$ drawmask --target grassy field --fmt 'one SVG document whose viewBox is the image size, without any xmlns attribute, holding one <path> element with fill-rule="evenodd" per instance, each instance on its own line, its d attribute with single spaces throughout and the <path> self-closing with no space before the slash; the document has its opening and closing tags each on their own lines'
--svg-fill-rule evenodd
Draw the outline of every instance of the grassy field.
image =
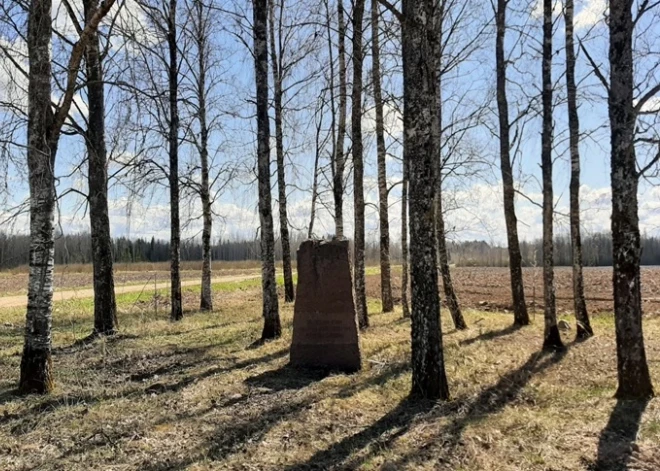
<svg viewBox="0 0 660 471">
<path fill-rule="evenodd" d="M 176 325 L 167 320 L 167 293 L 129 294 L 119 297 L 121 335 L 89 345 L 75 344 L 92 330 L 91 299 L 56 304 L 53 327 L 56 392 L 48 397 L 14 395 L 20 361 L 24 309 L 0 310 L 0 470 L 85 470 L 324 470 L 329 469 L 394 471 L 403 469 L 482 470 L 660 470 L 660 401 L 623 402 L 612 399 L 616 383 L 616 363 L 612 316 L 600 315 L 593 320 L 597 336 L 582 344 L 571 343 L 573 331 L 565 335 L 569 348 L 565 354 L 540 354 L 542 322 L 520 330 L 510 329 L 511 314 L 467 310 L 468 332 L 453 331 L 443 310 L 445 355 L 452 399 L 449 403 L 409 402 L 409 322 L 401 319 L 401 313 L 381 314 L 378 301 L 370 300 L 372 326 L 362 336 L 363 371 L 352 375 L 297 370 L 287 366 L 291 335 L 292 305 L 281 305 L 284 338 L 257 348 L 249 347 L 260 336 L 261 320 L 259 279 L 215 285 L 215 313 L 195 313 L 200 288 L 185 288 L 186 319 Z M 656 386 L 660 388 L 660 317 L 646 318 L 647 352 Z"/>
</svg>

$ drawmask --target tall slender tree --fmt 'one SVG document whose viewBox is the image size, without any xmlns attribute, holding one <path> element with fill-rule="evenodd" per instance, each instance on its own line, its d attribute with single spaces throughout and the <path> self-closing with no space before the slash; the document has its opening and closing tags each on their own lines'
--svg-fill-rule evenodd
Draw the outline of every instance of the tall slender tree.
<svg viewBox="0 0 660 471">
<path fill-rule="evenodd" d="M 433 138 L 434 117 L 436 113 L 437 85 L 434 65 L 437 39 L 433 12 L 435 5 L 434 0 L 406 0 L 403 4 L 402 42 L 403 53 L 404 109 L 404 152 L 410 166 L 410 234 L 412 302 L 412 395 L 435 399 L 449 399 L 449 393 L 444 364 L 440 318 L 440 301 L 438 288 L 437 251 L 435 239 L 434 215 L 435 179 L 438 175 L 432 169 L 439 151 L 436 147 L 437 141 Z"/>
<path fill-rule="evenodd" d="M 379 5 L 376 0 L 372 0 L 371 4 L 372 54 L 372 81 L 375 112 L 377 155 L 379 206 L 380 249 L 381 300 L 383 312 L 391 312 L 394 308 L 393 303 L 391 281 L 390 244 L 389 225 L 389 211 L 386 160 L 386 152 L 384 132 L 383 100 L 381 86 L 381 75 L 379 27 Z"/>
<path fill-rule="evenodd" d="M 213 311 L 212 272 L 212 255 L 211 244 L 213 221 L 209 156 L 209 146 L 210 128 L 207 109 L 209 83 L 207 75 L 211 65 L 209 39 L 212 33 L 212 18 L 210 14 L 210 8 L 201 0 L 193 0 L 188 9 L 188 20 L 192 38 L 197 52 L 196 62 L 193 66 L 194 70 L 191 74 L 194 82 L 193 87 L 196 100 L 194 114 L 199 126 L 199 136 L 194 141 L 200 160 L 200 169 L 201 179 L 198 191 L 202 207 L 202 273 L 200 301 L 200 311 Z"/>
<path fill-rule="evenodd" d="M 294 302 L 294 291 L 288 218 L 287 209 L 287 195 L 285 169 L 283 118 L 283 62 L 284 49 L 282 39 L 282 13 L 285 7 L 283 0 L 279 6 L 279 12 L 277 27 L 279 40 L 276 42 L 275 0 L 270 0 L 270 9 L 269 16 L 271 69 L 273 78 L 273 103 L 275 118 L 275 132 L 276 154 L 280 232 L 280 237 L 282 248 L 282 256 L 285 297 L 285 302 Z"/>
<path fill-rule="evenodd" d="M 20 370 L 19 391 L 23 393 L 48 393 L 54 388 L 51 353 L 52 341 L 51 337 L 54 259 L 54 224 L 56 194 L 54 169 L 61 131 L 73 101 L 79 69 L 90 37 L 113 5 L 115 0 L 105 0 L 88 20 L 70 54 L 63 98 L 54 112 L 51 104 L 52 90 L 51 45 L 52 41 L 52 0 L 31 0 L 29 9 L 27 42 L 29 67 L 28 89 L 27 158 L 30 193 L 30 251 L 25 339 Z"/>
<path fill-rule="evenodd" d="M 181 234 L 180 221 L 179 160 L 179 117 L 178 102 L 179 68 L 177 34 L 177 0 L 169 0 L 167 12 L 167 18 L 168 72 L 169 133 L 168 137 L 169 157 L 170 224 L 170 255 L 171 303 L 171 320 L 177 321 L 183 318 L 180 266 L 180 254 Z"/>
<path fill-rule="evenodd" d="M 110 228 L 108 201 L 108 188 L 107 155 L 105 137 L 105 100 L 103 67 L 99 36 L 96 30 L 90 34 L 85 50 L 86 82 L 88 101 L 88 125 L 85 138 L 88 160 L 88 195 L 92 248 L 94 300 L 94 331 L 92 335 L 112 335 L 117 331 L 117 314 L 114 284 L 112 242 Z M 99 7 L 98 0 L 83 0 L 85 22 L 89 22 Z"/>
<path fill-rule="evenodd" d="M 406 158 L 405 143 L 404 143 L 402 170 L 401 205 L 401 242 L 402 264 L 401 289 L 401 294 L 402 314 L 404 318 L 410 318 L 409 295 L 409 269 L 408 222 L 409 164 Z"/>
<path fill-rule="evenodd" d="M 553 174 L 552 149 L 553 145 L 553 115 L 552 52 L 553 21 L 552 17 L 553 0 L 543 0 L 543 33 L 542 56 L 542 114 L 541 159 L 543 194 L 543 275 L 544 297 L 544 349 L 562 349 L 563 345 L 557 325 L 554 274 L 553 215 L 554 207 L 552 178 Z"/>
<path fill-rule="evenodd" d="M 453 285 L 449 264 L 448 250 L 446 244 L 445 224 L 442 203 L 442 190 L 444 161 L 442 153 L 442 110 L 443 106 L 442 97 L 442 81 L 443 23 L 445 14 L 444 7 L 446 1 L 442 0 L 438 4 L 435 17 L 437 36 L 435 56 L 436 63 L 435 68 L 437 88 L 437 111 L 434 117 L 434 123 L 433 134 L 438 152 L 434 169 L 437 173 L 436 178 L 435 211 L 435 232 L 438 258 L 437 263 L 442 280 L 446 303 L 456 330 L 463 330 L 468 328 L 461 311 Z"/>
<path fill-rule="evenodd" d="M 530 321 L 525 300 L 522 270 L 522 259 L 517 227 L 517 219 L 515 209 L 515 190 L 511 157 L 510 125 L 506 85 L 507 81 L 506 74 L 507 61 L 505 56 L 506 12 L 509 0 L 497 0 L 496 15 L 496 87 L 499 127 L 500 163 L 503 187 L 503 197 L 509 257 L 509 266 L 514 315 L 514 325 L 521 326 L 528 325 Z"/>
<path fill-rule="evenodd" d="M 569 135 L 569 145 L 571 165 L 571 173 L 569 189 L 570 195 L 570 227 L 572 251 L 572 263 L 574 310 L 576 319 L 576 339 L 584 339 L 593 335 L 585 299 L 584 288 L 582 247 L 580 221 L 580 205 L 579 201 L 580 185 L 580 155 L 579 151 L 580 131 L 577 101 L 577 88 L 575 78 L 575 66 L 576 62 L 574 42 L 574 0 L 565 0 L 564 12 L 565 26 L 566 79 Z"/>
<path fill-rule="evenodd" d="M 346 130 L 347 90 L 345 41 L 346 35 L 346 30 L 344 18 L 343 0 L 337 0 L 337 16 L 338 58 L 339 101 L 338 123 L 337 130 L 337 138 L 334 150 L 334 165 L 333 184 L 335 231 L 336 238 L 344 238 L 343 200 L 344 192 L 344 178 L 345 162 L 344 145 Z"/>
<path fill-rule="evenodd" d="M 609 52 L 610 78 L 608 90 L 609 117 L 611 136 L 611 171 L 612 205 L 611 226 L 614 264 L 613 271 L 613 285 L 617 354 L 618 388 L 615 396 L 621 399 L 646 398 L 653 396 L 653 388 L 646 357 L 642 324 L 642 311 L 640 261 L 641 253 L 638 208 L 638 187 L 640 175 L 636 168 L 635 139 L 636 114 L 633 99 L 633 34 L 634 26 L 631 0 L 610 0 L 609 20 Z"/>
<path fill-rule="evenodd" d="M 351 106 L 351 127 L 354 187 L 354 253 L 354 284 L 356 309 L 360 328 L 366 328 L 369 324 L 366 295 L 365 260 L 365 213 L 364 186 L 364 171 L 362 129 L 362 80 L 363 58 L 363 32 L 364 0 L 355 0 L 354 5 L 352 19 L 353 34 L 352 38 L 353 66 L 353 76 Z"/>
<path fill-rule="evenodd" d="M 253 0 L 253 29 L 256 95 L 257 141 L 257 169 L 261 242 L 263 311 L 264 323 L 261 339 L 263 341 L 280 337 L 281 330 L 275 273 L 274 240 L 274 231 L 272 213 L 270 178 L 270 135 L 268 110 L 269 106 L 268 89 L 268 0 Z"/>
</svg>

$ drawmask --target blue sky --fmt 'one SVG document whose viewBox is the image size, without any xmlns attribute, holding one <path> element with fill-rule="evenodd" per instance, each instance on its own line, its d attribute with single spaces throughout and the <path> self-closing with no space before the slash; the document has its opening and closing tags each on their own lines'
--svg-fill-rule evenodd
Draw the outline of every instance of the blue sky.
<svg viewBox="0 0 660 471">
<path fill-rule="evenodd" d="M 490 25 L 478 49 L 443 79 L 445 126 L 454 117 L 468 117 L 483 105 L 479 125 L 466 132 L 456 151 L 457 158 L 474 161 L 445 182 L 445 194 L 452 239 L 481 239 L 501 244 L 505 239 L 496 138 L 491 132 L 498 116 L 494 113 L 494 39 Z M 230 165 L 236 168 L 228 186 L 215 203 L 214 237 L 248 238 L 257 237 L 256 190 L 254 175 L 253 65 L 251 56 L 237 36 L 251 43 L 248 18 L 252 17 L 243 4 L 227 2 L 222 7 L 234 13 L 220 13 L 212 41 L 218 64 L 211 112 L 219 124 L 212 137 L 212 154 L 217 168 Z M 292 84 L 314 72 L 318 78 L 298 84 L 289 95 L 292 111 L 286 114 L 286 140 L 290 222 L 294 230 L 305 231 L 309 222 L 310 192 L 314 156 L 315 108 L 326 84 L 322 77 L 328 73 L 325 30 L 313 22 L 325 19 L 321 2 L 307 1 L 286 6 L 285 24 L 302 24 L 291 38 L 289 59 L 294 60 L 315 33 L 320 36 L 319 47 L 301 59 L 287 83 Z M 604 91 L 581 52 L 578 58 L 581 128 L 588 135 L 581 143 L 583 226 L 585 233 L 609 229 L 609 135 Z M 127 181 L 126 177 L 113 181 L 110 193 L 112 234 L 168 238 L 169 214 L 165 181 L 149 186 L 140 177 Z M 507 48 L 516 65 L 509 67 L 509 95 L 512 117 L 538 93 L 540 78 L 540 20 L 536 2 L 512 2 L 509 17 L 512 28 L 507 37 Z M 521 196 L 517 202 L 521 236 L 526 239 L 538 237 L 541 231 L 540 196 L 540 123 L 537 117 L 525 121 L 523 138 L 516 158 L 519 189 L 531 202 Z M 557 86 L 555 116 L 555 194 L 557 201 L 557 232 L 567 230 L 569 166 L 568 162 L 563 74 L 563 17 L 556 21 L 554 75 Z M 119 160 L 126 161 L 137 153 L 139 140 L 128 123 L 136 123 L 136 107 L 127 110 L 120 90 L 107 86 L 108 146 Z M 603 20 L 604 0 L 588 0 L 577 3 L 577 34 L 606 74 L 607 30 Z M 386 104 L 389 149 L 388 172 L 393 189 L 390 194 L 390 221 L 394 238 L 400 234 L 399 186 L 400 174 L 400 98 Z M 376 240 L 378 228 L 373 109 L 370 95 L 366 97 L 364 115 L 368 237 Z M 57 172 L 61 177 L 57 190 L 62 194 L 70 187 L 85 191 L 85 169 L 76 169 L 85 152 L 79 137 L 64 137 L 58 153 Z M 658 13 L 652 11 L 638 27 L 647 31 L 639 41 L 638 70 L 641 94 L 660 79 L 653 67 L 657 64 L 660 46 L 654 23 Z M 492 24 L 492 11 L 489 2 L 470 0 L 462 16 L 455 16 L 464 22 L 448 50 L 446 60 L 464 50 L 486 23 Z M 660 227 L 660 193 L 652 180 L 644 181 L 640 189 L 640 221 L 644 232 L 657 234 Z M 21 178 L 21 147 L 11 148 L 19 165 L 7 167 L 7 189 L 0 197 L 0 217 L 27 197 L 27 186 Z M 385 94 L 400 96 L 400 60 L 397 56 L 399 45 L 391 34 L 381 39 L 384 59 L 383 85 Z M 58 221 L 65 232 L 85 231 L 89 224 L 81 196 L 71 193 L 61 200 Z M 327 163 L 328 147 L 322 154 L 326 173 L 320 177 L 322 192 L 315 233 L 322 237 L 333 232 L 331 213 L 323 207 L 331 207 Z M 186 199 L 182 205 L 185 237 L 198 237 L 200 228 L 198 200 Z M 0 69 L 0 92 L 21 95 L 10 87 L 11 64 L 3 60 Z M 147 25 L 135 5 L 127 2 L 125 28 Z M 25 47 L 3 26 L 0 38 L 18 57 Z M 163 141 L 150 133 L 151 156 L 159 160 L 167 156 Z M 56 0 L 56 28 L 68 35 L 75 34 Z M 182 168 L 197 161 L 194 149 L 184 142 L 181 151 Z M 113 39 L 117 62 L 132 55 L 131 48 Z M 352 188 L 345 198 L 345 215 L 349 233 L 352 229 Z M 25 233 L 27 219 L 24 215 L 3 228 Z M 141 29 L 142 39 L 158 46 L 159 40 Z M 367 53 L 364 73 L 365 83 L 370 79 L 371 61 Z M 84 95 L 77 97 L 78 114 L 85 115 Z M 327 109 L 323 114 L 325 136 L 330 118 Z M 117 74 L 118 65 L 108 66 L 108 75 Z M 386 24 L 393 25 L 390 14 L 385 12 Z M 659 132 L 652 123 L 649 133 Z M 127 191 L 127 185 L 136 188 L 138 192 Z M 371 29 L 365 23 L 367 39 Z M 110 173 L 119 166 L 111 163 Z M 526 33 L 521 38 L 515 30 Z M 55 55 L 61 51 L 56 43 Z"/>
</svg>

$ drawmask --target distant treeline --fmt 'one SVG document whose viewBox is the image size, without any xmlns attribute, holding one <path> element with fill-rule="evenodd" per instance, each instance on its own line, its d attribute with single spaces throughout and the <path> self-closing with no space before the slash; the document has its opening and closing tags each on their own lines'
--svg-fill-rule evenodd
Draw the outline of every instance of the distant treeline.
<svg viewBox="0 0 660 471">
<path fill-rule="evenodd" d="M 169 260 L 170 248 L 169 241 L 141 238 L 131 239 L 121 237 L 113 239 L 114 261 L 120 263 L 143 262 L 163 262 Z M 92 263 L 91 237 L 89 233 L 80 233 L 55 237 L 55 263 L 60 265 Z M 219 261 L 231 261 L 260 260 L 260 240 L 231 240 L 217 239 L 212 243 L 212 259 Z M 9 269 L 28 264 L 29 258 L 29 235 L 10 235 L 0 232 L 0 270 Z M 200 240 L 188 240 L 181 243 L 181 261 L 202 261 L 202 246 Z M 378 261 L 379 247 L 375 241 L 367 244 L 365 254 L 368 261 Z M 296 250 L 305 237 L 301 234 L 291 236 L 292 255 L 295 260 Z M 281 261 L 282 253 L 281 246 L 278 241 L 275 248 L 276 259 Z M 399 258 L 401 252 L 394 246 L 391 253 L 394 258 Z"/>
<path fill-rule="evenodd" d="M 459 266 L 508 266 L 508 252 L 506 247 L 494 246 L 482 241 L 463 241 L 448 243 L 450 254 L 451 262 Z M 585 266 L 612 266 L 612 241 L 609 233 L 596 233 L 591 235 L 583 235 L 582 239 L 583 249 L 583 262 Z M 560 235 L 555 237 L 554 244 L 554 266 L 568 266 L 572 264 L 570 235 Z M 642 265 L 660 265 L 660 238 L 642 236 L 642 254 L 641 261 Z M 523 259 L 523 266 L 542 266 L 542 240 L 539 239 L 531 242 L 521 241 L 521 251 Z"/>
<path fill-rule="evenodd" d="M 491 245 L 484 241 L 453 241 L 448 244 L 451 263 L 460 266 L 508 266 L 508 253 L 506 247 Z M 114 260 L 121 263 L 142 262 L 163 262 L 169 260 L 169 242 L 153 238 L 149 239 L 140 238 L 132 239 L 122 237 L 113 239 Z M 55 263 L 59 265 L 92 263 L 91 236 L 87 233 L 58 236 L 55 242 Z M 260 256 L 259 240 L 241 240 L 217 239 L 212 246 L 212 256 L 214 260 L 229 261 L 258 260 Z M 0 270 L 14 268 L 28 263 L 29 251 L 29 237 L 25 235 L 10 235 L 0 232 Z M 610 234 L 598 233 L 591 235 L 583 236 L 583 256 L 585 266 L 612 266 L 612 244 Z M 642 265 L 660 265 L 660 237 L 642 237 Z M 532 242 L 520 242 L 524 266 L 542 266 L 542 242 L 537 240 Z M 571 266 L 571 251 L 570 236 L 562 235 L 555 238 L 555 266 Z M 202 259 L 202 249 L 201 242 L 197 240 L 182 241 L 181 255 L 182 261 L 198 261 Z M 377 262 L 379 255 L 379 249 L 377 241 L 367 242 L 366 257 L 369 262 Z M 300 234 L 292 236 L 292 254 L 295 260 L 295 252 L 305 236 Z M 395 242 L 390 249 L 393 262 L 400 259 L 400 246 Z M 281 260 L 281 246 L 276 244 L 275 256 L 277 260 Z"/>
</svg>

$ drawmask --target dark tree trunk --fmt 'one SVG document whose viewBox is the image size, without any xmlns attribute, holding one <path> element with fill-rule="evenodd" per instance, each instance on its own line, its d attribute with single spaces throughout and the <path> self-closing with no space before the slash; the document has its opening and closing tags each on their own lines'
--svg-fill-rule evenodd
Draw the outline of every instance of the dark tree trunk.
<svg viewBox="0 0 660 471">
<path fill-rule="evenodd" d="M 580 164 L 579 143 L 580 139 L 579 122 L 577 103 L 577 89 L 575 79 L 575 65 L 576 61 L 574 46 L 574 0 L 566 0 L 564 12 L 565 16 L 566 72 L 569 137 L 569 144 L 571 164 L 570 195 L 570 225 L 572 249 L 573 288 L 574 308 L 576 319 L 577 339 L 584 339 L 594 335 L 589 319 L 584 292 L 582 246 L 581 240 L 579 195 L 580 187 Z"/>
<path fill-rule="evenodd" d="M 167 38 L 169 54 L 168 74 L 169 84 L 169 175 L 170 197 L 170 222 L 171 236 L 170 240 L 171 274 L 171 319 L 177 321 L 183 319 L 180 267 L 180 222 L 179 199 L 178 150 L 179 141 L 178 84 L 178 61 L 176 13 L 177 7 L 177 0 L 169 0 L 168 25 L 168 31 Z"/>
<path fill-rule="evenodd" d="M 212 254 L 211 247 L 212 225 L 212 204 L 210 192 L 208 143 L 209 139 L 209 127 L 207 119 L 207 83 L 206 76 L 208 65 L 208 54 L 207 37 L 209 33 L 206 26 L 209 19 L 201 1 L 196 1 L 194 5 L 194 32 L 198 55 L 196 92 L 198 100 L 198 119 L 200 128 L 199 147 L 201 174 L 200 196 L 202 207 L 203 226 L 202 235 L 202 278 L 200 302 L 200 311 L 213 311 L 212 274 Z"/>
<path fill-rule="evenodd" d="M 409 299 L 409 265 L 408 261 L 409 257 L 408 250 L 408 193 L 409 171 L 409 165 L 406 158 L 405 143 L 404 143 L 401 199 L 401 241 L 402 263 L 401 292 L 402 314 L 404 318 L 410 318 Z"/>
<path fill-rule="evenodd" d="M 53 387 L 51 348 L 54 253 L 54 215 L 56 198 L 54 168 L 61 130 L 69 111 L 74 94 L 76 81 L 87 42 L 99 23 L 113 5 L 115 0 L 105 1 L 88 21 L 70 55 L 64 96 L 60 106 L 54 114 L 51 103 L 51 65 L 50 54 L 52 34 L 51 0 L 32 0 L 30 4 L 28 15 L 28 37 L 27 41 L 29 66 L 28 90 L 27 160 L 29 175 L 30 197 L 30 245 L 28 289 L 28 299 L 24 347 L 21 362 L 19 389 L 20 393 L 49 393 Z"/>
<path fill-rule="evenodd" d="M 365 224 L 364 177 L 363 149 L 361 124 L 362 114 L 362 77 L 363 57 L 362 40 L 363 32 L 364 0 L 355 0 L 352 18 L 353 34 L 352 40 L 353 60 L 353 73 L 351 119 L 353 168 L 354 184 L 354 205 L 355 223 L 354 232 L 354 284 L 356 309 L 360 328 L 365 329 L 369 324 L 366 295 L 365 262 Z"/>
<path fill-rule="evenodd" d="M 435 171 L 428 171 L 436 164 L 435 159 L 439 153 L 433 131 L 437 92 L 436 74 L 434 69 L 435 31 L 433 16 L 433 0 L 406 0 L 403 5 L 405 21 L 402 28 L 404 99 L 404 154 L 410 166 L 410 237 L 412 292 L 412 395 L 433 399 L 448 400 L 449 394 L 444 365 L 440 316 L 440 302 L 438 286 L 437 258 L 434 221 Z"/>
<path fill-rule="evenodd" d="M 283 272 L 285 292 L 285 302 L 294 302 L 294 288 L 292 272 L 291 252 L 288 222 L 285 170 L 285 162 L 283 138 L 283 93 L 282 58 L 283 50 L 280 42 L 277 48 L 275 37 L 274 1 L 270 0 L 270 34 L 271 50 L 270 48 L 274 96 L 273 103 L 275 115 L 275 130 L 279 208 L 280 232 L 282 251 Z M 284 8 L 283 0 L 280 8 Z"/>
<path fill-rule="evenodd" d="M 253 27 L 256 93 L 257 141 L 257 157 L 261 243 L 263 311 L 264 323 L 261 340 L 264 341 L 280 337 L 281 331 L 275 272 L 274 241 L 274 232 L 271 201 L 270 172 L 270 154 L 269 143 L 270 137 L 268 109 L 269 105 L 268 90 L 268 36 L 267 32 L 268 12 L 268 0 L 253 0 Z"/>
<path fill-rule="evenodd" d="M 514 325 L 521 326 L 530 324 L 525 298 L 522 271 L 522 258 L 520 250 L 514 201 L 515 197 L 515 191 L 510 153 L 510 126 L 506 88 L 506 66 L 505 51 L 506 11 L 508 0 L 498 0 L 496 16 L 496 59 L 497 93 L 501 170 L 503 186 L 503 197 L 509 257 L 509 264 L 514 316 Z"/>
<path fill-rule="evenodd" d="M 439 174 L 437 187 L 438 195 L 436 195 L 435 220 L 435 227 L 437 240 L 438 256 L 438 265 L 440 270 L 446 302 L 456 330 L 464 330 L 468 328 L 461 311 L 453 285 L 449 265 L 444 222 L 444 217 L 442 213 L 442 182 L 441 184 L 442 176 Z"/>
<path fill-rule="evenodd" d="M 334 155 L 335 163 L 334 167 L 333 184 L 333 191 L 335 210 L 335 236 L 339 238 L 344 238 L 343 212 L 344 178 L 345 161 L 344 144 L 346 129 L 347 89 L 346 69 L 345 36 L 346 36 L 344 19 L 343 0 L 338 0 L 337 4 L 338 14 L 338 46 L 339 90 L 339 112 L 337 134 L 337 138 Z"/>
<path fill-rule="evenodd" d="M 49 140 L 53 122 L 53 114 L 51 110 L 51 69 L 50 50 L 52 34 L 51 25 L 51 0 L 33 0 L 30 5 L 28 28 L 28 47 L 29 61 L 27 153 L 30 193 L 30 247 L 28 293 L 25 339 L 21 365 L 19 389 L 22 393 L 49 393 L 53 387 L 53 379 L 51 353 L 52 303 L 53 291 L 54 243 L 53 225 L 55 202 L 54 174 L 55 150 L 50 148 Z"/>
<path fill-rule="evenodd" d="M 640 258 L 641 254 L 637 196 L 639 177 L 637 172 L 634 139 L 636 118 L 633 106 L 633 22 L 631 10 L 632 5 L 629 0 L 610 0 L 609 26 L 610 40 L 609 48 L 610 82 L 608 101 L 611 136 L 611 165 L 612 209 L 611 226 L 614 264 L 613 281 L 618 368 L 618 388 L 616 396 L 621 399 L 647 398 L 654 395 L 646 357 L 642 325 Z"/>
<path fill-rule="evenodd" d="M 381 293 L 382 307 L 383 312 L 391 312 L 394 308 L 393 303 L 391 281 L 390 243 L 389 226 L 388 196 L 386 162 L 386 151 L 384 133 L 383 102 L 381 87 L 380 62 L 379 27 L 379 19 L 378 2 L 374 0 L 371 4 L 372 50 L 372 74 L 374 101 L 375 107 L 378 178 L 379 206 L 380 248 Z"/>
<path fill-rule="evenodd" d="M 467 329 L 467 325 L 463 317 L 453 285 L 449 266 L 444 218 L 442 206 L 442 175 L 444 164 L 441 148 L 442 140 L 442 47 L 444 11 L 444 2 L 441 2 L 434 18 L 436 22 L 437 34 L 437 40 L 435 46 L 435 64 L 437 91 L 436 95 L 437 109 L 433 125 L 433 134 L 435 141 L 435 146 L 438 150 L 437 161 L 434 169 L 436 173 L 435 215 L 435 232 L 438 258 L 437 264 L 442 280 L 446 303 L 456 329 L 461 330 Z"/>
<path fill-rule="evenodd" d="M 316 126 L 315 143 L 315 153 L 312 188 L 310 215 L 310 221 L 308 229 L 308 239 L 312 239 L 314 234 L 313 230 L 316 216 L 316 204 L 318 196 L 318 182 L 319 164 L 322 150 L 321 141 L 321 136 L 320 136 L 323 123 L 322 114 L 321 112 L 319 120 Z"/>
<path fill-rule="evenodd" d="M 96 31 L 90 35 L 85 51 L 85 57 L 87 77 L 88 113 L 88 128 L 86 136 L 86 144 L 88 159 L 88 195 L 92 248 L 94 299 L 94 335 L 111 335 L 116 333 L 117 317 L 114 285 L 112 243 L 109 220 L 107 158 L 105 139 L 105 115 L 103 73 L 98 35 Z M 86 22 L 90 21 L 98 7 L 98 0 L 85 0 L 83 4 Z"/>
<path fill-rule="evenodd" d="M 552 116 L 553 110 L 552 98 L 553 94 L 552 73 L 552 38 L 553 30 L 552 14 L 553 0 L 543 0 L 543 35 L 542 58 L 542 103 L 543 107 L 542 118 L 542 152 L 541 159 L 543 190 L 543 258 L 544 312 L 544 336 L 543 349 L 547 350 L 562 349 L 563 345 L 557 325 L 554 279 L 554 270 L 553 221 L 553 211 L 554 207 L 552 173 L 553 120 Z"/>
</svg>

